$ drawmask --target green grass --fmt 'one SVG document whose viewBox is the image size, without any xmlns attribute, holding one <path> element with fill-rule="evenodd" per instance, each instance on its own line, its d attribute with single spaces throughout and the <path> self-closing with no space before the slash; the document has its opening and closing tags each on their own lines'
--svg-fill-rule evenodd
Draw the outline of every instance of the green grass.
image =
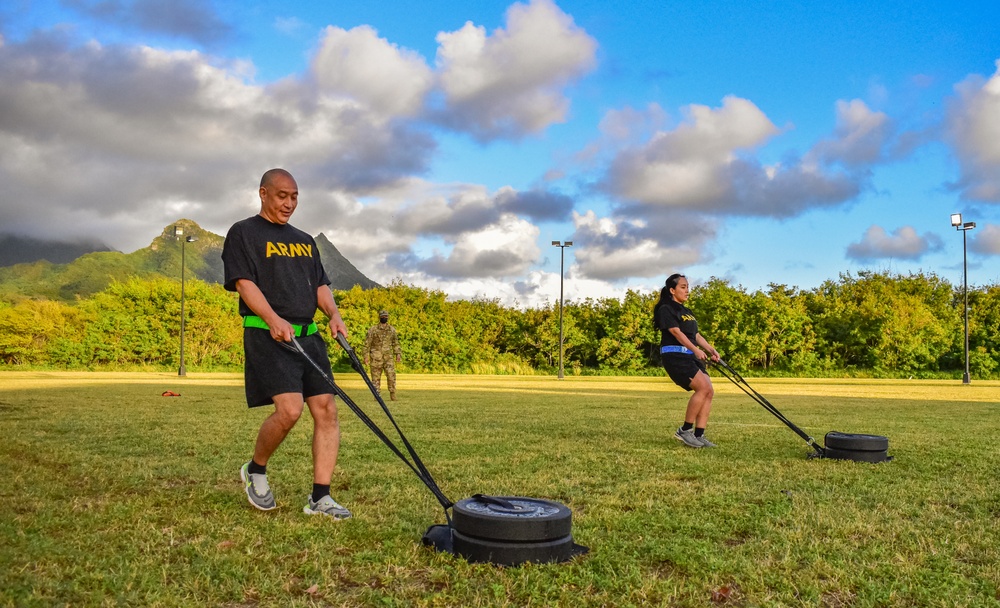
<svg viewBox="0 0 1000 608">
<path fill-rule="evenodd" d="M 333 496 L 353 510 L 355 519 L 338 523 L 300 513 L 311 484 L 308 413 L 271 461 L 268 474 L 281 508 L 265 514 L 248 506 L 237 475 L 267 410 L 246 410 L 239 375 L 0 372 L 0 458 L 4 471 L 0 494 L 0 606 L 713 606 L 1000 606 L 1000 486 L 995 479 L 1000 467 L 1000 383 L 992 382 L 751 379 L 752 385 L 818 441 L 829 430 L 887 435 L 894 461 L 877 465 L 808 459 L 805 442 L 720 377 L 709 434 L 720 448 L 691 451 L 670 438 L 682 415 L 687 395 L 663 378 L 580 378 L 401 375 L 393 414 L 443 489 L 455 501 L 479 492 L 551 498 L 572 507 L 574 538 L 592 551 L 569 563 L 504 568 L 467 562 L 420 546 L 426 527 L 444 521 L 442 509 L 417 479 L 346 407 L 342 407 L 343 453 L 333 483 Z M 356 374 L 341 373 L 340 383 L 376 420 L 384 420 Z M 160 397 L 164 389 L 183 393 L 179 398 Z"/>
</svg>

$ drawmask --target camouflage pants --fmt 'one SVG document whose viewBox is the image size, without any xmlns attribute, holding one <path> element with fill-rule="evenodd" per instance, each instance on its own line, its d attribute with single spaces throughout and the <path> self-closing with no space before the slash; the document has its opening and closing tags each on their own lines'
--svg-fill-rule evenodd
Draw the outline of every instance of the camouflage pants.
<svg viewBox="0 0 1000 608">
<path fill-rule="evenodd" d="M 385 373 L 389 392 L 393 395 L 396 391 L 396 372 L 394 362 L 391 358 L 387 361 L 373 360 L 370 367 L 371 371 L 370 374 L 373 385 L 379 390 L 379 394 L 381 394 L 381 377 L 384 370 Z"/>
</svg>

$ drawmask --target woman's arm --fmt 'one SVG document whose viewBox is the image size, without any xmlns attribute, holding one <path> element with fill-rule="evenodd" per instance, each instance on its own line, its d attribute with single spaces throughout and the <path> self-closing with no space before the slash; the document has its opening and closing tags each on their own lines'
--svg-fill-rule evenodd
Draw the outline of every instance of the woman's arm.
<svg viewBox="0 0 1000 608">
<path fill-rule="evenodd" d="M 682 346 L 692 351 L 699 360 L 704 360 L 708 358 L 708 355 L 700 348 L 691 342 L 685 334 L 677 327 L 670 327 L 668 331 L 673 335 Z M 699 333 L 696 337 L 700 337 Z"/>
<path fill-rule="evenodd" d="M 696 339 L 701 347 L 708 353 L 710 357 L 713 361 L 718 362 L 721 358 L 719 354 L 715 348 L 700 334 L 700 333 L 696 334 Z"/>
</svg>

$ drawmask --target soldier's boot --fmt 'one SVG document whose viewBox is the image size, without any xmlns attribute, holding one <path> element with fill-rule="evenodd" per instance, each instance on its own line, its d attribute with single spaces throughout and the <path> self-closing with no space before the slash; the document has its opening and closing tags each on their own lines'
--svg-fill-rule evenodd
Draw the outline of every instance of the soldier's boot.
<svg viewBox="0 0 1000 608">
<path fill-rule="evenodd" d="M 392 401 L 396 401 L 397 400 L 395 392 L 390 392 L 390 397 Z"/>
</svg>

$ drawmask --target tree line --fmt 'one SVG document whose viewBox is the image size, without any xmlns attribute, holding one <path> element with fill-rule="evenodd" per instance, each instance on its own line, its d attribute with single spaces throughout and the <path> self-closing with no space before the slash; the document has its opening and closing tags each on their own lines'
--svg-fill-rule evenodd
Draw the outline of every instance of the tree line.
<svg viewBox="0 0 1000 608">
<path fill-rule="evenodd" d="M 809 376 L 952 377 L 964 370 L 963 290 L 933 274 L 847 273 L 807 291 L 775 283 L 755 292 L 717 278 L 693 287 L 689 306 L 698 318 L 701 331 L 735 368 L 763 374 Z M 367 328 L 377 321 L 377 311 L 387 309 L 401 338 L 404 372 L 511 374 L 555 374 L 559 356 L 559 301 L 540 308 L 518 309 L 490 299 L 449 301 L 445 293 L 397 283 L 381 289 L 335 291 L 353 346 L 360 350 Z M 176 369 L 179 363 L 180 284 L 173 279 L 135 277 L 69 304 L 42 298 L 0 302 L 0 366 L 62 369 Z M 652 324 L 652 309 L 659 295 L 658 289 L 648 292 L 628 291 L 620 298 L 587 299 L 563 303 L 564 365 L 567 374 L 659 374 L 658 335 Z M 237 297 L 216 284 L 189 279 L 185 287 L 185 365 L 189 371 L 236 371 L 243 368 L 242 332 L 237 311 Z M 1000 285 L 969 288 L 970 371 L 975 378 L 993 377 L 1000 367 Z M 347 368 L 346 356 L 331 342 L 331 358 L 336 367 Z"/>
</svg>

